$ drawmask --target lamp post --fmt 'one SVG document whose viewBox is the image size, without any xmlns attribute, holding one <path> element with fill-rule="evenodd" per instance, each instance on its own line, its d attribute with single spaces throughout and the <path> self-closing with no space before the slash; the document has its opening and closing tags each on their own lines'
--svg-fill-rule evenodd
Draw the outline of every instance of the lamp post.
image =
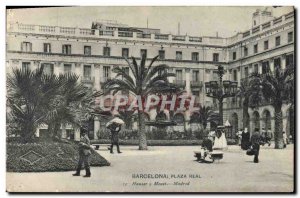
<svg viewBox="0 0 300 198">
<path fill-rule="evenodd" d="M 237 87 L 238 83 L 235 81 L 223 80 L 224 70 L 223 66 L 219 65 L 218 66 L 218 73 L 219 81 L 220 82 L 216 81 L 205 82 L 205 89 L 207 97 L 211 97 L 217 99 L 219 103 L 219 112 L 220 120 L 219 125 L 223 125 L 223 100 L 224 98 L 233 97 L 236 95 L 237 91 Z"/>
</svg>

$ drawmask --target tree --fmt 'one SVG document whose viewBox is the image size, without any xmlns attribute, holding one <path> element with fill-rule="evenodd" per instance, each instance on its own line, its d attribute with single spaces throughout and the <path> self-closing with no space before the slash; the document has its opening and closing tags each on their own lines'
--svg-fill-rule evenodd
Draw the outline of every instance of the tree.
<svg viewBox="0 0 300 198">
<path fill-rule="evenodd" d="M 242 99 L 243 117 L 243 128 L 249 127 L 248 126 L 250 121 L 249 118 L 248 110 L 249 106 L 249 99 L 251 91 L 250 93 L 249 88 L 249 84 L 248 79 L 243 80 L 245 81 L 241 81 L 241 83 L 237 93 L 237 96 L 241 98 Z"/>
<path fill-rule="evenodd" d="M 201 123 L 204 129 L 206 129 L 208 122 L 214 122 L 218 124 L 220 117 L 219 119 L 219 114 L 213 111 L 212 107 L 208 106 L 207 107 L 205 106 L 200 106 L 199 110 L 197 111 L 199 112 L 194 112 L 198 115 L 198 119 L 199 123 Z"/>
<path fill-rule="evenodd" d="M 132 63 L 126 59 L 130 70 L 133 76 L 131 76 L 124 70 L 118 66 L 113 69 L 113 72 L 116 73 L 116 78 L 110 80 L 105 83 L 104 88 L 107 89 L 108 94 L 111 90 L 115 94 L 120 91 L 129 91 L 133 96 L 140 97 L 144 100 L 148 95 L 157 93 L 168 92 L 172 90 L 172 87 L 168 81 L 168 77 L 175 76 L 174 74 L 167 71 L 168 67 L 167 65 L 161 64 L 153 67 L 153 63 L 157 60 L 158 56 L 154 57 L 151 61 L 150 65 L 146 68 L 146 56 L 143 56 L 139 66 L 134 57 L 132 57 Z M 145 119 L 143 111 L 138 110 L 138 116 L 139 130 L 138 134 L 139 138 L 139 150 L 147 150 L 146 130 L 145 125 Z M 122 79 L 118 79 L 118 77 L 122 77 Z"/>
<path fill-rule="evenodd" d="M 29 142 L 34 140 L 36 130 L 39 125 L 44 123 L 45 119 L 48 115 L 51 110 L 51 102 L 55 97 L 58 93 L 60 85 L 59 79 L 54 75 L 44 75 L 43 68 L 39 68 L 34 71 L 27 69 L 13 69 L 12 74 L 9 74 L 7 78 L 7 97 L 8 105 L 10 116 L 9 116 L 18 127 L 18 129 L 16 132 L 21 138 L 23 142 Z"/>
<path fill-rule="evenodd" d="M 288 101 L 291 95 L 290 83 L 294 81 L 294 67 L 289 67 L 283 70 L 278 67 L 277 66 L 273 72 L 269 70 L 264 74 L 255 74 L 251 77 L 250 84 L 250 99 L 254 106 L 260 105 L 265 101 L 269 102 L 274 108 L 275 112 L 275 130 L 274 134 L 275 142 L 275 149 L 283 149 L 283 127 L 282 110 L 282 106 L 284 102 Z M 263 97 L 256 97 L 260 95 Z"/>
</svg>

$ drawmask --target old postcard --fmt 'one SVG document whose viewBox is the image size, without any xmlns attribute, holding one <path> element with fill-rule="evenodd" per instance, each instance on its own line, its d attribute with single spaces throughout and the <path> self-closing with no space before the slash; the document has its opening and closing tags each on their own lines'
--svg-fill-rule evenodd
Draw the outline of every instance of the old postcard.
<svg viewBox="0 0 300 198">
<path fill-rule="evenodd" d="M 7 179 L 6 188 L 8 192 L 171 192 L 192 193 L 215 192 L 270 192 L 294 192 L 295 172 L 294 146 L 295 138 L 295 8 L 291 6 L 247 7 L 104 7 L 83 7 L 7 8 L 6 41 L 6 157 Z"/>
</svg>

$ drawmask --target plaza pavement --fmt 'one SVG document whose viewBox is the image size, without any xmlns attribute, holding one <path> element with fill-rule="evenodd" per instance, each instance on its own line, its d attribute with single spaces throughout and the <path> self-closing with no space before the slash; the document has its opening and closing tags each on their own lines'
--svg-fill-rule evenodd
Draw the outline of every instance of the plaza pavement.
<svg viewBox="0 0 300 198">
<path fill-rule="evenodd" d="M 137 150 L 137 146 L 121 146 L 122 154 L 110 154 L 105 146 L 101 146 L 98 152 L 110 162 L 112 166 L 104 167 L 91 167 L 92 178 L 73 177 L 71 172 L 24 173 L 7 173 L 7 191 L 24 192 L 28 191 L 35 192 L 120 192 L 144 192 L 148 191 L 161 192 L 266 192 L 289 192 L 293 191 L 293 170 L 294 166 L 293 151 L 293 145 L 288 145 L 287 149 L 279 150 L 273 149 L 274 144 L 270 147 L 265 146 L 261 148 L 260 157 L 260 163 L 254 164 L 252 156 L 248 156 L 236 146 L 229 146 L 228 150 L 224 152 L 224 157 L 221 161 L 210 164 L 204 164 L 196 162 L 193 156 L 193 151 L 198 150 L 200 146 L 161 146 L 149 147 L 149 151 L 141 151 Z M 168 178 L 152 179 L 132 178 L 132 174 L 146 174 L 150 174 L 154 177 L 158 174 L 165 174 Z M 177 178 L 181 176 L 188 178 Z"/>
</svg>

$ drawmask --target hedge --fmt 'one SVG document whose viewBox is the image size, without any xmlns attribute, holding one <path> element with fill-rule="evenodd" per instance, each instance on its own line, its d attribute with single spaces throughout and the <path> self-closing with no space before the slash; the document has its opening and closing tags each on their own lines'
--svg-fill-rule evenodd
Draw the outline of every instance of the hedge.
<svg viewBox="0 0 300 198">
<path fill-rule="evenodd" d="M 203 140 L 147 140 L 147 145 L 150 146 L 188 146 L 197 145 L 201 145 L 202 141 Z M 137 145 L 139 144 L 139 140 L 135 139 L 125 140 L 120 139 L 119 142 L 120 145 Z M 101 139 L 97 140 L 91 140 L 91 144 L 109 144 L 112 142 L 108 139 Z M 236 140 L 232 139 L 227 139 L 228 146 L 229 145 L 234 145 L 236 144 Z"/>
<path fill-rule="evenodd" d="M 15 143 L 7 143 L 7 161 L 6 163 L 8 172 L 40 172 L 63 171 L 68 171 L 75 170 L 78 160 L 79 156 L 78 149 L 78 145 L 74 143 L 70 143 L 54 142 L 48 143 L 29 143 L 25 144 Z M 90 158 L 90 166 L 108 166 L 111 164 L 99 154 L 96 151 L 92 150 L 92 154 Z"/>
</svg>

